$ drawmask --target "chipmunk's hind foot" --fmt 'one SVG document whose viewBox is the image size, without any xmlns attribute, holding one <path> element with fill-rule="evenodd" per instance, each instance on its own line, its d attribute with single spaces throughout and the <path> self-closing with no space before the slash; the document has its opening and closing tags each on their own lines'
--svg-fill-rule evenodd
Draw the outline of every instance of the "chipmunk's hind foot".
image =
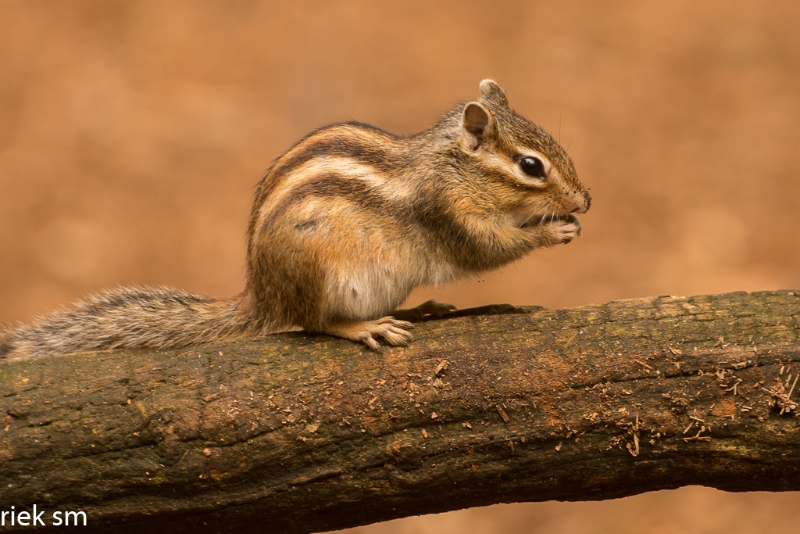
<svg viewBox="0 0 800 534">
<path fill-rule="evenodd" d="M 398 346 L 406 346 L 412 338 L 412 334 L 406 330 L 414 327 L 412 323 L 388 316 L 372 321 L 342 321 L 328 324 L 317 330 L 317 332 L 331 335 L 358 342 L 362 342 L 374 351 L 381 352 L 381 346 L 375 337 L 382 337 L 389 345 Z"/>
</svg>

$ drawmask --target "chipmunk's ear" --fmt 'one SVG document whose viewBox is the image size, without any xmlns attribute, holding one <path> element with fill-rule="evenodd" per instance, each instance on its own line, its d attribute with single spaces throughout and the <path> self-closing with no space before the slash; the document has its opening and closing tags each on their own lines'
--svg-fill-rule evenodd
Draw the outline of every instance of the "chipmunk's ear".
<svg viewBox="0 0 800 534">
<path fill-rule="evenodd" d="M 470 102 L 465 105 L 462 117 L 462 139 L 467 148 L 471 151 L 476 151 L 490 139 L 494 134 L 496 126 L 494 117 L 488 109 L 478 102 Z"/>
<path fill-rule="evenodd" d="M 481 81 L 479 88 L 480 90 L 481 100 L 483 100 L 508 109 L 508 100 L 502 88 L 493 80 L 489 79 L 485 79 Z"/>
</svg>

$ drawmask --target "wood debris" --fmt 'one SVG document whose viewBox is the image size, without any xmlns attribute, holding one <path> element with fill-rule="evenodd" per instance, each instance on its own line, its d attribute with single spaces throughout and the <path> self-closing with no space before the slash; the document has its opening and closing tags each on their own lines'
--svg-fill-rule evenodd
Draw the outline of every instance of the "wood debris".
<svg viewBox="0 0 800 534">
<path fill-rule="evenodd" d="M 638 456 L 640 452 L 639 443 L 639 418 L 637 413 L 635 423 L 629 431 L 633 439 L 633 444 L 629 443 L 626 444 L 626 448 L 630 454 L 634 457 Z"/>
<path fill-rule="evenodd" d="M 737 394 L 737 388 L 739 384 L 744 380 L 740 379 L 737 379 L 737 382 L 733 384 L 734 385 L 729 388 L 725 389 L 725 391 L 732 391 L 734 396 L 738 395 Z"/>
<path fill-rule="evenodd" d="M 711 436 L 702 436 L 701 434 L 707 430 L 705 426 L 701 426 L 696 435 L 694 436 L 682 438 L 684 442 L 700 441 L 707 442 L 711 441 Z"/>
<path fill-rule="evenodd" d="M 782 381 L 778 377 L 774 378 L 777 384 L 774 389 L 767 388 L 761 385 L 760 388 L 772 396 L 769 406 L 780 409 L 780 414 L 789 413 L 797 408 L 798 404 L 790 399 L 800 377 L 800 373 L 798 373 L 788 393 L 786 393 L 785 387 Z"/>
<path fill-rule="evenodd" d="M 503 409 L 499 404 L 495 405 L 497 411 L 502 419 L 505 424 L 509 421 L 509 417 Z"/>
<path fill-rule="evenodd" d="M 577 332 L 571 336 L 566 342 L 564 346 L 564 348 L 567 348 L 572 342 L 576 337 L 578 335 Z"/>
</svg>

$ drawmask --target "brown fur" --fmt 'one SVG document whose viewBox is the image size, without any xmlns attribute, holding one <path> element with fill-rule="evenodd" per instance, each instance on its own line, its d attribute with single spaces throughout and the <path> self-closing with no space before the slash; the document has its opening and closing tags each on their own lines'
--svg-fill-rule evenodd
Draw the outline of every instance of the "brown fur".
<svg viewBox="0 0 800 534">
<path fill-rule="evenodd" d="M 546 132 L 510 109 L 505 94 L 495 82 L 483 80 L 480 100 L 456 106 L 431 128 L 413 136 L 399 137 L 362 123 L 335 124 L 312 132 L 278 159 L 258 186 L 248 227 L 247 282 L 244 291 L 234 298 L 217 300 L 167 289 L 136 288 L 107 291 L 65 310 L 11 330 L 0 337 L 0 357 L 16 357 L 129 347 L 166 348 L 298 327 L 362 342 L 379 351 L 378 336 L 394 346 L 408 343 L 411 324 L 388 316 L 416 286 L 443 282 L 493 269 L 519 258 L 533 249 L 568 242 L 580 234 L 580 223 L 573 213 L 589 209 L 590 197 L 578 179 L 569 156 Z M 532 155 L 547 163 L 546 179 L 529 178 L 520 170 L 519 160 Z M 419 313 L 442 313 L 449 306 L 427 302 Z"/>
</svg>

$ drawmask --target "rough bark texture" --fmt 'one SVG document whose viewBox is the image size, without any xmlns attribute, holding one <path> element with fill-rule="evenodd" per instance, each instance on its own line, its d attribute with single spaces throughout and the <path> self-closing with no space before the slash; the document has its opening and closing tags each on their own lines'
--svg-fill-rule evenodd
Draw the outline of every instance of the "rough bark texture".
<svg viewBox="0 0 800 534">
<path fill-rule="evenodd" d="M 0 364 L 0 509 L 44 508 L 43 522 L 51 524 L 53 510 L 86 512 L 90 532 L 112 525 L 114 532 L 307 532 L 340 528 L 406 516 L 502 502 L 604 499 L 697 483 L 726 490 L 800 490 L 800 422 L 789 394 L 800 370 L 800 292 L 785 291 L 678 298 L 658 297 L 553 311 L 536 308 L 491 308 L 498 316 L 456 312 L 452 318 L 418 324 L 412 346 L 374 353 L 350 342 L 298 333 L 163 352 L 132 351 L 86 354 Z"/>
</svg>

